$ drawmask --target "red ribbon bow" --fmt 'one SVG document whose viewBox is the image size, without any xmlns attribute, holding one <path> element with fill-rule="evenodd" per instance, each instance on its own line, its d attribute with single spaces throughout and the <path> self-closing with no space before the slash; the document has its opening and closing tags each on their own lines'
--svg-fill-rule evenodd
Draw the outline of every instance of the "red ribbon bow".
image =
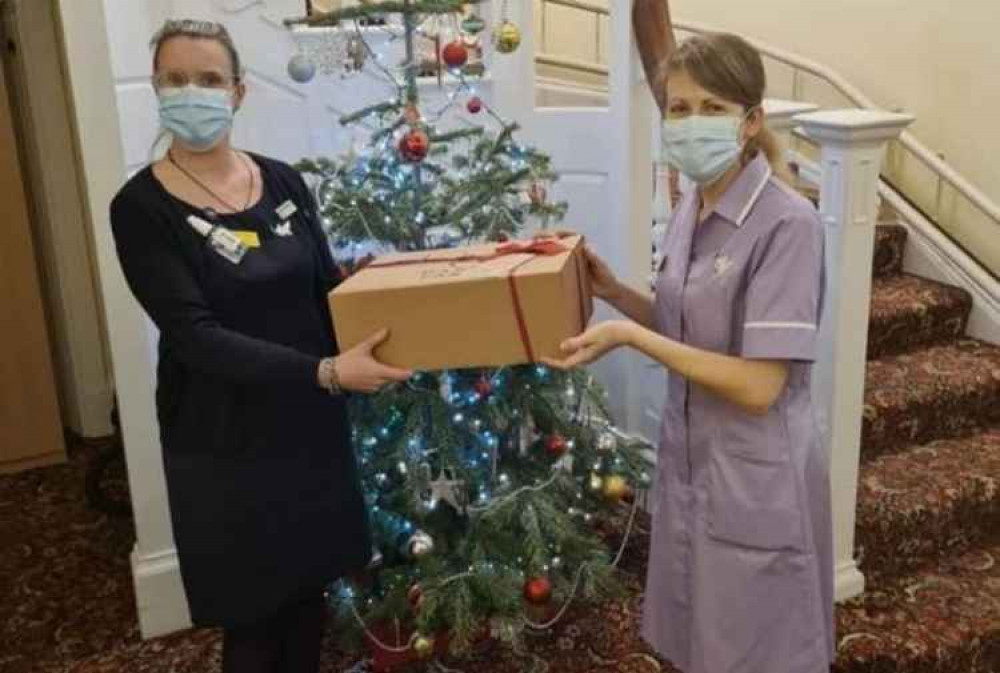
<svg viewBox="0 0 1000 673">
<path fill-rule="evenodd" d="M 513 254 L 530 254 L 548 256 L 555 255 L 567 251 L 567 248 L 555 238 L 540 238 L 529 241 L 514 241 L 498 246 L 496 250 L 497 255 L 501 256 Z"/>
</svg>

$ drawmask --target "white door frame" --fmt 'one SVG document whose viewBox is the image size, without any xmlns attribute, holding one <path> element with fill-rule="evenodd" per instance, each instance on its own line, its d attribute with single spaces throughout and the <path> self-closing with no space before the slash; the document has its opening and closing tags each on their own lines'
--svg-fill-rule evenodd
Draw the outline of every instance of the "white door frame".
<svg viewBox="0 0 1000 673">
<path fill-rule="evenodd" d="M 189 622 L 186 600 L 180 581 L 169 516 L 154 401 L 155 371 L 152 345 L 155 339 L 149 323 L 128 289 L 118 263 L 110 227 L 109 203 L 126 178 L 121 126 L 108 44 L 109 38 L 103 1 L 55 0 L 62 31 L 68 81 L 73 105 L 72 116 L 75 127 L 87 209 L 95 242 L 100 289 L 103 296 L 114 377 L 127 458 L 137 539 L 131 558 L 142 634 L 149 637 L 184 628 Z"/>
</svg>

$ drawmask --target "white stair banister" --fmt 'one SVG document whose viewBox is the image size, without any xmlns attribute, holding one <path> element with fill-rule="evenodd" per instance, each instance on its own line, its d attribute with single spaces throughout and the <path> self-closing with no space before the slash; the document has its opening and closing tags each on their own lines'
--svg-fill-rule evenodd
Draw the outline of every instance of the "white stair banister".
<svg viewBox="0 0 1000 673">
<path fill-rule="evenodd" d="M 771 98 L 765 98 L 762 105 L 769 129 L 783 138 L 786 143 L 791 130 L 796 124 L 795 117 L 800 115 L 818 110 L 819 106 L 815 104 Z"/>
<path fill-rule="evenodd" d="M 817 413 L 831 463 L 836 598 L 843 601 L 864 591 L 864 579 L 855 560 L 854 537 L 870 301 L 875 228 L 877 222 L 879 174 L 887 143 L 896 138 L 914 120 L 911 116 L 871 110 L 853 109 L 807 113 L 794 118 L 805 133 L 821 147 L 822 184 L 820 190 L 820 212 L 827 238 L 827 287 L 825 309 L 820 332 L 820 355 L 814 374 L 814 389 Z"/>
</svg>

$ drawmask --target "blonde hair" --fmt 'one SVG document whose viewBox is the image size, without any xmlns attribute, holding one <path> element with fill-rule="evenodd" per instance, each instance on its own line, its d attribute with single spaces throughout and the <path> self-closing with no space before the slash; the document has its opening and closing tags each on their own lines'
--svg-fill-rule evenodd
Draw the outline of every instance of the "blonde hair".
<svg viewBox="0 0 1000 673">
<path fill-rule="evenodd" d="M 686 72 L 701 87 L 727 101 L 741 105 L 746 112 L 762 107 L 767 82 L 765 69 L 759 52 L 745 40 L 737 35 L 722 33 L 712 33 L 692 37 L 683 42 L 667 61 L 664 68 L 669 80 L 669 73 Z M 763 119 L 760 132 L 746 143 L 741 159 L 744 164 L 753 159 L 759 152 L 763 152 L 777 177 L 788 183 L 794 179 L 784 158 L 782 145 Z"/>
<path fill-rule="evenodd" d="M 153 51 L 153 66 L 154 72 L 158 69 L 160 53 L 165 43 L 171 39 L 178 37 L 184 37 L 216 41 L 225 48 L 231 59 L 233 80 L 237 82 L 241 81 L 243 74 L 241 59 L 239 53 L 229 32 L 223 25 L 215 22 L 189 19 L 167 20 L 161 28 L 154 35 L 150 43 L 150 47 Z"/>
</svg>

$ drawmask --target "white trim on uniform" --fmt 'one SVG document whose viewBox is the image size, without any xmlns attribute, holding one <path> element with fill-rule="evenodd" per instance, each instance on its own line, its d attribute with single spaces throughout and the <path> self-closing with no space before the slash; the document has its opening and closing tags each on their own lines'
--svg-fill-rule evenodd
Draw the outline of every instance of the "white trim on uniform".
<svg viewBox="0 0 1000 673">
<path fill-rule="evenodd" d="M 773 169 L 768 165 L 762 180 L 755 189 L 743 210 L 740 214 L 736 222 L 737 228 L 743 225 L 751 210 L 759 200 L 764 189 L 773 175 Z"/>
<path fill-rule="evenodd" d="M 815 324 L 800 322 L 755 321 L 757 322 L 749 322 L 744 325 L 744 329 L 796 329 L 814 331 L 818 328 Z"/>
</svg>

